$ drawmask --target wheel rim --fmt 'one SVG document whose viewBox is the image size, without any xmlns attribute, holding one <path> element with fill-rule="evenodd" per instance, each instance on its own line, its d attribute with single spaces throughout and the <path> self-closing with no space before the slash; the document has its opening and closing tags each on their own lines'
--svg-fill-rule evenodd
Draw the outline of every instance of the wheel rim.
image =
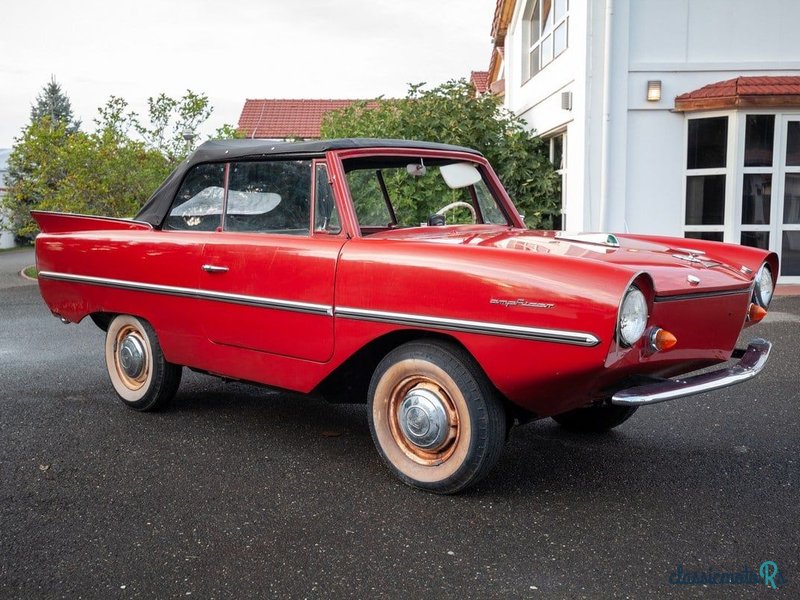
<svg viewBox="0 0 800 600">
<path fill-rule="evenodd" d="M 445 388 L 432 379 L 424 376 L 413 376 L 402 380 L 391 389 L 389 401 L 389 428 L 394 441 L 407 457 L 419 464 L 430 466 L 440 464 L 448 459 L 456 449 L 460 435 L 460 422 L 455 402 Z"/>
<path fill-rule="evenodd" d="M 150 358 L 147 350 L 148 346 L 144 338 L 144 334 L 132 325 L 125 325 L 116 333 L 114 348 L 114 366 L 119 379 L 125 387 L 133 391 L 141 389 L 147 381 L 150 369 Z"/>
</svg>

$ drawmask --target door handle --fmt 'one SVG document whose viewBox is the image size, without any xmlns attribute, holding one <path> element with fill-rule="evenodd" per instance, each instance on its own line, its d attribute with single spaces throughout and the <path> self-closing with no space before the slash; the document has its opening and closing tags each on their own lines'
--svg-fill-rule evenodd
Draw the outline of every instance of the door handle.
<svg viewBox="0 0 800 600">
<path fill-rule="evenodd" d="M 224 273 L 229 271 L 228 267 L 207 264 L 202 265 L 202 270 L 209 273 Z"/>
</svg>

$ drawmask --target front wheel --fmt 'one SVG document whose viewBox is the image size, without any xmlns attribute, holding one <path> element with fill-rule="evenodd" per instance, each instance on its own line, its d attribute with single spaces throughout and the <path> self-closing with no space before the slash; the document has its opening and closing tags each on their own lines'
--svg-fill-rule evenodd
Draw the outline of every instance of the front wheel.
<svg viewBox="0 0 800 600">
<path fill-rule="evenodd" d="M 143 411 L 154 410 L 163 406 L 175 395 L 181 380 L 182 368 L 165 360 L 155 332 L 150 324 L 145 321 L 129 315 L 118 315 L 110 321 L 106 334 L 105 347 L 105 358 L 108 371 L 114 389 L 125 405 L 136 410 Z"/>
<path fill-rule="evenodd" d="M 405 344 L 390 352 L 377 367 L 369 388 L 369 425 L 374 442 L 384 462 L 399 479 L 411 486 L 442 494 L 458 492 L 475 483 L 487 474 L 499 459 L 505 441 L 506 417 L 504 409 L 492 386 L 470 355 L 458 346 L 437 341 L 419 341 Z"/>
<path fill-rule="evenodd" d="M 578 409 L 552 417 L 557 423 L 567 430 L 580 433 L 600 433 L 605 432 L 620 425 L 629 419 L 636 411 L 638 407 L 632 407 L 615 405 L 608 403 Z"/>
</svg>

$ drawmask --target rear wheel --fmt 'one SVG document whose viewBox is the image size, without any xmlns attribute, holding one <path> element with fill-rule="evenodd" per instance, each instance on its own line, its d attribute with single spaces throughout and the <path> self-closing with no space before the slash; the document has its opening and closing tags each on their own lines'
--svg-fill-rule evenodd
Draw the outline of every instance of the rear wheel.
<svg viewBox="0 0 800 600">
<path fill-rule="evenodd" d="M 141 411 L 154 410 L 163 406 L 175 395 L 180 383 L 182 368 L 165 360 L 156 335 L 151 325 L 145 321 L 129 315 L 118 315 L 112 319 L 108 326 L 105 343 L 105 358 L 108 371 L 112 384 L 120 399 L 130 408 Z"/>
<path fill-rule="evenodd" d="M 638 407 L 621 406 L 608 403 L 588 407 L 575 410 L 552 417 L 557 423 L 567 430 L 583 433 L 602 433 L 620 425 L 629 419 L 636 411 Z"/>
<path fill-rule="evenodd" d="M 369 423 L 373 439 L 383 460 L 394 474 L 408 485 L 439 493 L 455 493 L 477 482 L 489 472 L 499 458 L 505 441 L 506 415 L 500 400 L 486 377 L 468 354 L 457 346 L 437 341 L 407 343 L 390 352 L 377 367 L 369 388 Z"/>
</svg>

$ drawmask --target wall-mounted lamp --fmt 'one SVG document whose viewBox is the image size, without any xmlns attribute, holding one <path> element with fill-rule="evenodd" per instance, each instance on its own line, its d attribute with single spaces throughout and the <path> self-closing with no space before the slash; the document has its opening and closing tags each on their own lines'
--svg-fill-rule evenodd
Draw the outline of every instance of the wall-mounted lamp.
<svg viewBox="0 0 800 600">
<path fill-rule="evenodd" d="M 661 87 L 662 83 L 661 80 L 649 80 L 647 83 L 647 102 L 657 102 L 661 100 Z"/>
</svg>

